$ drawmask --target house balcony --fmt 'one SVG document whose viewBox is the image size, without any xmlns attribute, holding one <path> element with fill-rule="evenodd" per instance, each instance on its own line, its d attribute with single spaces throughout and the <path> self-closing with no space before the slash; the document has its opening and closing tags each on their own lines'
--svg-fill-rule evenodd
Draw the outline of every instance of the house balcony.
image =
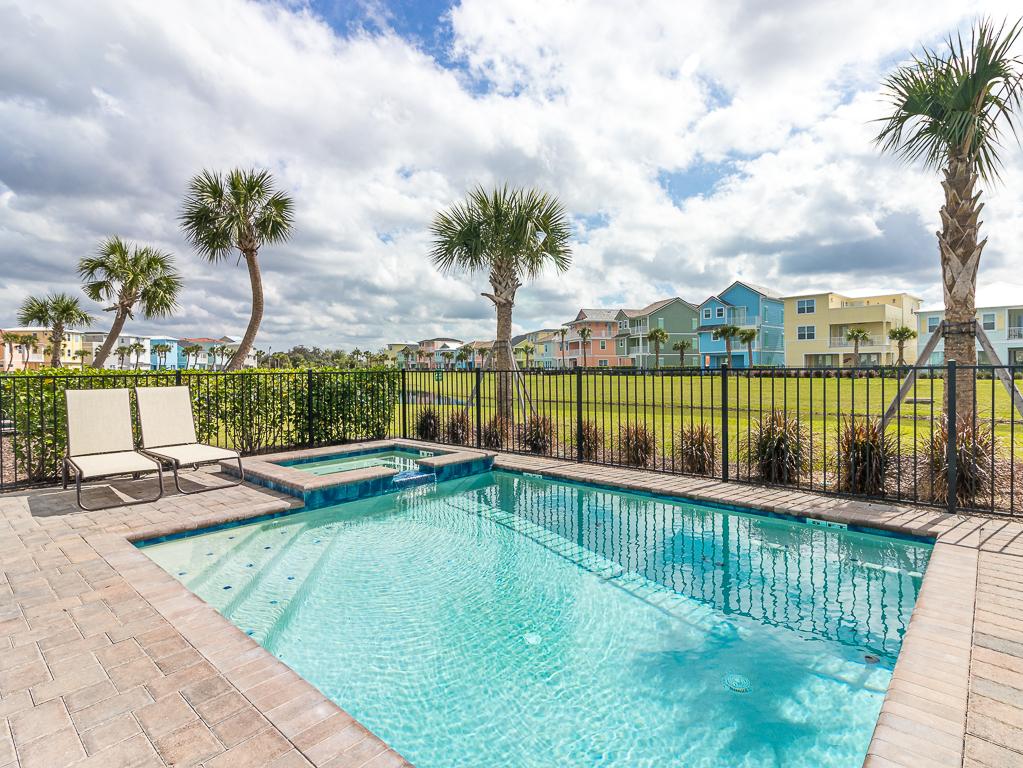
<svg viewBox="0 0 1023 768">
<path fill-rule="evenodd" d="M 1007 327 L 1007 339 L 1012 340 L 1019 340 L 1023 339 L 1023 327 Z"/>
<path fill-rule="evenodd" d="M 887 346 L 888 342 L 885 337 L 877 335 L 870 335 L 866 339 L 859 342 L 860 350 L 869 347 Z M 853 348 L 856 344 L 852 341 L 848 340 L 844 337 L 831 337 L 829 341 L 829 347 L 836 348 Z"/>
</svg>

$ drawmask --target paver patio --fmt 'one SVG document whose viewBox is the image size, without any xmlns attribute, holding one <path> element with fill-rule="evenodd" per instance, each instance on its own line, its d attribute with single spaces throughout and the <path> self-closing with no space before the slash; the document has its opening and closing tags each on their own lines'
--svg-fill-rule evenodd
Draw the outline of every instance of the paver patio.
<svg viewBox="0 0 1023 768">
<path fill-rule="evenodd" d="M 246 485 L 196 496 L 169 495 L 155 503 L 87 514 L 74 507 L 73 493 L 44 488 L 0 497 L 0 767 L 180 765 L 230 766 L 365 766 L 376 768 L 409 763 L 151 561 L 130 541 L 288 510 L 298 501 L 264 489 Z M 498 466 L 570 479 L 583 480 L 936 536 L 937 543 L 866 759 L 867 766 L 988 766 L 1023 766 L 1023 525 L 1010 520 L 948 516 L 934 510 L 871 504 L 804 493 L 501 453 Z M 140 481 L 113 486 L 141 496 L 150 490 Z M 111 490 L 91 489 L 93 504 Z"/>
</svg>

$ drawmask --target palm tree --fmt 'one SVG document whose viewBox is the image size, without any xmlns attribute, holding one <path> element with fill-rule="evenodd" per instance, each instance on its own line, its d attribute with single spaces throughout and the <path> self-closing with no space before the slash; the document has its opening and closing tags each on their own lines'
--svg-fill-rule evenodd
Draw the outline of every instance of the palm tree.
<svg viewBox="0 0 1023 768">
<path fill-rule="evenodd" d="M 916 338 L 918 334 L 915 329 L 907 326 L 902 326 L 893 328 L 888 331 L 888 339 L 897 343 L 898 355 L 897 365 L 901 367 L 905 365 L 904 351 L 906 342 Z"/>
<path fill-rule="evenodd" d="M 561 352 L 562 368 L 566 368 L 565 351 L 565 340 L 568 330 L 565 326 L 558 329 L 558 333 L 560 338 L 560 346 Z"/>
<path fill-rule="evenodd" d="M 516 293 L 523 280 L 537 278 L 549 264 L 562 273 L 571 264 L 571 227 L 567 213 L 557 198 L 533 189 L 511 189 L 505 186 L 488 193 L 481 186 L 468 195 L 467 199 L 436 215 L 431 225 L 433 239 L 432 262 L 443 271 L 461 270 L 473 274 L 486 271 L 492 291 L 481 294 L 494 303 L 497 325 L 494 351 L 498 370 L 509 371 L 513 366 L 511 343 L 513 310 Z M 510 418 L 515 407 L 511 378 L 499 375 L 497 397 L 501 416 Z"/>
<path fill-rule="evenodd" d="M 134 365 L 134 370 L 139 370 L 141 355 L 145 352 L 146 348 L 144 344 L 139 341 L 136 341 L 129 345 L 129 352 L 133 355 L 135 360 Z"/>
<path fill-rule="evenodd" d="M 453 353 L 449 350 L 445 350 L 440 354 L 444 362 L 444 369 L 446 370 L 450 369 L 450 365 L 453 357 Z"/>
<path fill-rule="evenodd" d="M 133 319 L 136 306 L 144 319 L 162 318 L 172 314 L 183 282 L 175 269 L 172 256 L 155 248 L 131 245 L 115 236 L 102 242 L 95 255 L 82 258 L 77 271 L 84 282 L 83 291 L 93 301 L 111 304 L 103 309 L 114 314 L 111 328 L 93 360 L 93 367 L 102 368 L 127 319 Z"/>
<path fill-rule="evenodd" d="M 1012 118 L 1023 102 L 1023 58 L 1010 52 L 1023 30 L 1019 21 L 1010 28 L 985 20 L 978 23 L 967 44 L 960 35 L 949 37 L 947 51 L 925 50 L 911 62 L 895 71 L 884 83 L 893 112 L 881 119 L 883 126 L 875 141 L 882 151 L 894 153 L 909 162 L 920 161 L 926 168 L 943 172 L 944 204 L 940 211 L 942 226 L 938 239 L 945 303 L 945 358 L 967 366 L 976 364 L 974 331 L 976 279 L 981 253 L 986 242 L 979 237 L 980 192 L 975 189 L 978 179 L 991 184 L 999 177 L 1002 128 L 1016 129 Z M 959 413 L 970 413 L 974 401 L 975 373 L 967 368 L 957 377 L 956 404 Z"/>
<path fill-rule="evenodd" d="M 75 357 L 78 359 L 81 367 L 84 368 L 86 358 L 88 358 L 90 354 L 89 350 L 83 348 L 75 351 L 73 355 Z"/>
<path fill-rule="evenodd" d="M 49 350 L 51 367 L 60 368 L 65 332 L 68 329 L 91 326 L 93 319 L 81 306 L 78 299 L 63 293 L 54 293 L 42 298 L 30 297 L 25 300 L 19 311 L 18 322 L 23 325 L 34 325 L 51 328 Z"/>
<path fill-rule="evenodd" d="M 464 365 L 468 362 L 471 355 L 471 351 L 468 347 L 464 347 L 459 348 L 456 354 L 456 362 Z"/>
<path fill-rule="evenodd" d="M 869 340 L 870 336 L 867 331 L 861 328 L 849 328 L 846 333 L 845 340 L 853 343 L 853 367 L 860 367 L 860 344 Z"/>
<path fill-rule="evenodd" d="M 530 367 L 531 359 L 532 354 L 535 352 L 535 346 L 531 343 L 528 342 L 522 346 L 522 350 L 524 354 L 525 366 L 527 369 Z"/>
<path fill-rule="evenodd" d="M 746 346 L 748 355 L 748 365 L 752 368 L 754 364 L 753 344 L 757 337 L 759 331 L 755 328 L 742 328 L 737 332 L 736 337 L 738 341 Z"/>
<path fill-rule="evenodd" d="M 6 348 L 6 360 L 7 362 L 5 370 L 10 371 L 13 366 L 14 356 L 14 349 L 20 342 L 21 335 L 11 332 L 5 332 L 0 335 L 0 341 Z"/>
<path fill-rule="evenodd" d="M 27 369 L 27 365 L 30 354 L 37 350 L 37 339 L 35 335 L 31 334 L 26 334 L 21 336 L 18 345 L 19 350 L 22 356 L 22 370 Z"/>
<path fill-rule="evenodd" d="M 167 356 L 172 349 L 171 344 L 159 343 L 152 346 L 152 351 L 157 357 L 158 368 L 162 369 L 166 367 L 166 360 Z M 261 350 L 256 352 L 257 361 L 261 359 L 261 355 L 265 354 Z"/>
<path fill-rule="evenodd" d="M 654 367 L 659 369 L 660 359 L 660 350 L 661 344 L 666 344 L 669 340 L 668 332 L 661 328 L 653 328 L 647 333 L 646 340 L 654 345 Z"/>
<path fill-rule="evenodd" d="M 225 174 L 205 170 L 191 180 L 180 219 L 186 238 L 202 257 L 211 262 L 227 259 L 235 249 L 246 262 L 252 295 L 252 304 L 249 322 L 241 342 L 232 356 L 227 370 L 241 369 L 253 345 L 262 319 L 264 306 L 262 281 L 258 257 L 261 246 L 281 244 L 290 237 L 293 227 L 293 200 L 277 189 L 269 171 L 235 169 Z"/>
<path fill-rule="evenodd" d="M 685 355 L 692 346 L 692 340 L 683 337 L 672 345 L 672 347 L 679 355 L 680 368 L 685 366 Z"/>
<path fill-rule="evenodd" d="M 713 333 L 713 338 L 717 340 L 722 340 L 725 342 L 727 363 L 730 367 L 732 362 L 732 352 L 733 342 L 740 330 L 736 325 L 727 324 L 716 329 Z"/>
<path fill-rule="evenodd" d="M 185 356 L 185 366 L 187 370 L 191 366 L 198 365 L 198 356 L 203 350 L 203 346 L 196 344 L 183 347 L 182 351 Z"/>
<path fill-rule="evenodd" d="M 581 349 L 583 357 L 583 368 L 588 367 L 587 355 L 589 347 L 589 343 L 592 333 L 591 329 L 584 326 L 578 331 L 581 341 Z"/>
<path fill-rule="evenodd" d="M 128 345 L 119 345 L 115 351 L 118 361 L 118 369 L 124 369 L 126 357 L 128 358 L 130 351 Z"/>
</svg>

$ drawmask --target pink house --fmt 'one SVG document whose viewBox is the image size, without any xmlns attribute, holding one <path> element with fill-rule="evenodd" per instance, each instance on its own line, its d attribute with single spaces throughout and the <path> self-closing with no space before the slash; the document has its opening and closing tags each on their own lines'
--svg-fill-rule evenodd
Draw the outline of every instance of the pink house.
<svg viewBox="0 0 1023 768">
<path fill-rule="evenodd" d="M 559 339 L 555 347 L 555 364 L 561 367 L 563 359 L 566 367 L 586 366 L 591 367 L 613 367 L 630 364 L 629 358 L 618 358 L 615 337 L 619 330 L 618 309 L 585 309 L 580 310 L 574 320 L 564 324 L 568 331 L 565 337 L 563 355 Z M 584 341 L 581 332 L 584 328 L 589 330 L 589 339 Z"/>
</svg>

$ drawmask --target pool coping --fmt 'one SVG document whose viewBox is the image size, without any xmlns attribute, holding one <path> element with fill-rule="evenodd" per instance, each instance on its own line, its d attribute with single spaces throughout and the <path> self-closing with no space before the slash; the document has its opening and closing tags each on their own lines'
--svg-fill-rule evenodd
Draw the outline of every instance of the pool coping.
<svg viewBox="0 0 1023 768">
<path fill-rule="evenodd" d="M 876 504 L 797 491 L 498 452 L 494 467 L 662 496 L 748 508 L 780 515 L 815 518 L 935 538 L 934 549 L 864 764 L 870 766 L 1023 766 L 1023 607 L 1023 526 L 1012 520 L 947 515 L 932 509 Z M 281 765 L 394 767 L 409 764 L 325 696 L 150 560 L 133 542 L 300 511 L 300 502 L 246 483 L 236 488 L 194 496 L 170 495 L 152 504 L 141 504 L 111 513 L 72 513 L 65 519 L 32 516 L 30 498 L 52 496 L 71 506 L 73 496 L 52 489 L 0 496 L 0 525 L 11 534 L 0 545 L 0 595 L 20 608 L 13 619 L 0 614 L 0 649 L 38 642 L 47 661 L 53 641 L 45 632 L 63 634 L 71 599 L 57 591 L 49 604 L 36 595 L 44 563 L 64 562 L 61 580 L 98 561 L 113 575 L 102 575 L 77 598 L 81 605 L 133 605 L 127 617 L 140 615 L 131 595 L 136 593 L 187 643 L 200 662 L 160 678 L 143 703 L 176 690 L 190 705 L 214 674 L 251 704 L 269 729 L 203 763 L 211 768 L 234 765 L 244 755 L 256 766 L 275 759 L 262 752 L 274 730 L 274 744 L 296 760 Z M 316 451 L 323 455 L 400 442 L 414 448 L 451 451 L 451 446 L 408 440 L 386 440 L 276 454 L 290 458 Z M 24 692 L 0 698 L 0 759 L 4 754 L 4 718 L 45 706 Z M 153 622 L 134 619 L 139 629 L 108 630 L 111 642 L 134 637 L 144 647 Z M 0 687 L 28 672 L 34 662 L 0 673 Z M 353 733 L 369 755 L 358 763 L 351 760 Z M 80 627 L 82 644 L 98 639 Z M 52 681 L 40 685 L 54 686 L 61 682 L 54 668 Z"/>
</svg>

